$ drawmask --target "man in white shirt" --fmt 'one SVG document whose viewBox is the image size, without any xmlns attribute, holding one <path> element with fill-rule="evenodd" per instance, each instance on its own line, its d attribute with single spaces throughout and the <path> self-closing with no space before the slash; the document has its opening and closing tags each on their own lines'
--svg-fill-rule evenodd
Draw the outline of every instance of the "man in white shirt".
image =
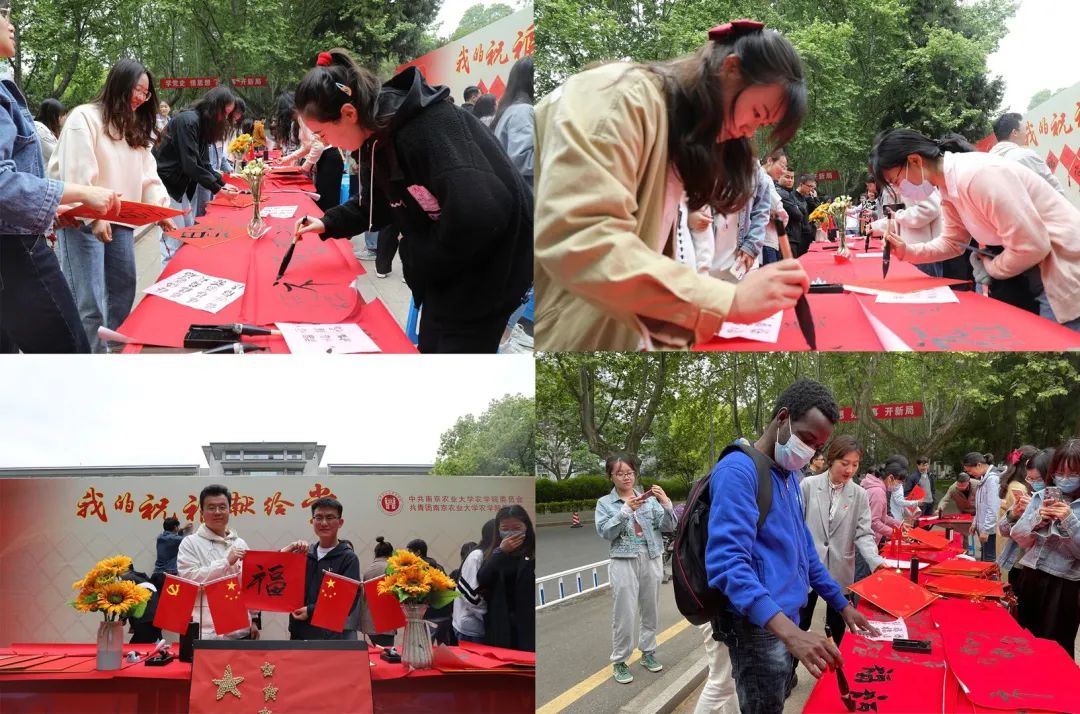
<svg viewBox="0 0 1080 714">
<path fill-rule="evenodd" d="M 1022 115 L 1015 113 L 1006 113 L 997 119 L 992 126 L 998 142 L 988 152 L 1017 162 L 1033 170 L 1051 185 L 1058 193 L 1065 195 L 1064 190 L 1044 159 L 1027 147 L 1027 138 L 1020 128 L 1023 120 Z"/>
<path fill-rule="evenodd" d="M 247 543 L 228 527 L 231 504 L 231 493 L 224 485 L 213 484 L 206 487 L 200 492 L 199 501 L 203 523 L 194 534 L 186 537 L 180 543 L 177 558 L 178 576 L 202 584 L 230 575 L 241 574 L 242 560 L 248 548 Z M 258 639 L 260 630 L 249 620 L 249 626 L 222 636 L 216 635 L 209 608 L 204 601 L 204 594 L 201 587 L 193 609 L 193 619 L 200 622 L 201 639 Z"/>
</svg>

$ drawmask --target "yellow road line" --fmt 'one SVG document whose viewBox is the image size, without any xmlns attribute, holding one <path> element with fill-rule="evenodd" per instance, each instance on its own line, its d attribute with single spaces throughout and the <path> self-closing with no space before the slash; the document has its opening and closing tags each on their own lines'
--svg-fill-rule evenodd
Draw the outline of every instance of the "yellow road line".
<svg viewBox="0 0 1080 714">
<path fill-rule="evenodd" d="M 555 714 L 565 709 L 587 694 L 605 681 L 612 679 L 611 664 L 586 678 L 536 710 L 536 714 Z M 657 641 L 658 646 L 678 635 L 690 625 L 689 621 L 681 620 L 678 624 L 674 625 L 658 635 Z M 638 652 L 627 661 L 627 665 L 632 665 L 639 661 L 642 653 Z M 543 666 L 543 654 L 541 654 L 540 666 Z"/>
</svg>

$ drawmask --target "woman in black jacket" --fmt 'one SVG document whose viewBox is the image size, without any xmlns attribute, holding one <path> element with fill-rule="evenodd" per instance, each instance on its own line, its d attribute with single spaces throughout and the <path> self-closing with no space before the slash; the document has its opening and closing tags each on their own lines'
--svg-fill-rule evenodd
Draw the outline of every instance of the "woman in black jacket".
<svg viewBox="0 0 1080 714">
<path fill-rule="evenodd" d="M 358 198 L 328 211 L 322 220 L 306 217 L 297 223 L 296 234 L 314 232 L 325 238 L 346 238 L 394 224 L 401 233 L 400 250 L 405 279 L 421 312 L 418 346 L 421 352 L 495 353 L 509 316 L 519 306 L 532 281 L 533 199 L 529 188 L 491 132 L 474 117 L 449 102 L 447 87 L 430 87 L 416 68 L 409 68 L 381 86 L 375 76 L 357 66 L 347 52 L 337 49 L 319 54 L 318 65 L 305 76 L 295 94 L 296 107 L 312 132 L 324 143 L 346 151 L 361 150 L 361 190 Z"/>
<path fill-rule="evenodd" d="M 535 651 L 535 608 L 533 591 L 535 582 L 535 533 L 529 515 L 521 506 L 513 505 L 499 509 L 495 519 L 498 536 L 489 547 L 477 575 L 477 584 L 487 602 L 487 611 L 484 617 L 485 632 L 484 642 L 489 645 L 525 651 Z"/>
<path fill-rule="evenodd" d="M 188 211 L 173 221 L 179 227 L 191 226 L 196 222 L 193 209 L 196 190 L 200 185 L 215 195 L 220 190 L 235 192 L 236 188 L 223 182 L 222 175 L 211 167 L 209 153 L 210 144 L 221 141 L 231 126 L 231 117 L 236 106 L 236 98 L 228 87 L 220 86 L 209 91 L 188 109 L 175 115 L 166 128 L 164 136 L 154 152 L 157 161 L 158 173 L 170 196 L 172 208 Z M 162 233 L 161 240 L 161 261 L 163 269 L 183 243 Z"/>
</svg>

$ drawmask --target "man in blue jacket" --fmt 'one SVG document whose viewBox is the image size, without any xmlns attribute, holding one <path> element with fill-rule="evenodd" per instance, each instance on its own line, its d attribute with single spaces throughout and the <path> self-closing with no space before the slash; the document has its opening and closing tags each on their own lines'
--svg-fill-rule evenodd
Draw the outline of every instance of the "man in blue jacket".
<svg viewBox="0 0 1080 714">
<path fill-rule="evenodd" d="M 730 603 L 730 612 L 721 620 L 742 713 L 781 713 L 793 682 L 794 656 L 817 678 L 831 665 L 842 665 L 839 649 L 823 633 L 802 631 L 797 620 L 811 588 L 842 616 L 849 630 L 877 632 L 862 614 L 855 610 L 817 557 L 814 542 L 804 522 L 801 496 L 796 475 L 829 440 L 840 412 L 828 388 L 813 380 L 800 380 L 791 385 L 777 400 L 770 424 L 753 446 L 771 459 L 772 501 L 768 515 L 758 531 L 757 474 L 752 459 L 740 452 L 730 454 L 717 463 L 710 477 L 711 506 L 706 551 L 706 569 L 710 586 L 723 591 Z"/>
</svg>

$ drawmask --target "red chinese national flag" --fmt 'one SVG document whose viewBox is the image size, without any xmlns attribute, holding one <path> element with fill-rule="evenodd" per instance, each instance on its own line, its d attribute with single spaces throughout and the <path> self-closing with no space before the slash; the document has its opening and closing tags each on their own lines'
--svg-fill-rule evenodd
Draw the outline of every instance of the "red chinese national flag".
<svg viewBox="0 0 1080 714">
<path fill-rule="evenodd" d="M 222 635 L 246 628 L 250 625 L 248 613 L 241 595 L 240 580 L 238 576 L 234 575 L 208 583 L 204 586 L 207 602 L 213 622 L 215 633 Z"/>
<path fill-rule="evenodd" d="M 303 606 L 306 561 L 307 557 L 304 553 L 285 553 L 277 551 L 249 551 L 244 555 L 242 573 L 243 603 L 247 609 L 277 612 L 291 612 Z"/>
<path fill-rule="evenodd" d="M 361 583 L 341 575 L 325 571 L 311 620 L 313 626 L 338 632 L 342 632 L 347 618 L 356 600 Z"/>
<path fill-rule="evenodd" d="M 185 633 L 189 624 L 199 587 L 197 583 L 183 579 L 171 574 L 167 574 L 159 595 L 153 623 L 155 627 L 181 634 Z"/>
<path fill-rule="evenodd" d="M 376 630 L 382 634 L 406 627 L 406 620 L 398 599 L 391 594 L 379 595 L 377 588 L 383 577 L 363 582 L 364 595 Z"/>
</svg>

